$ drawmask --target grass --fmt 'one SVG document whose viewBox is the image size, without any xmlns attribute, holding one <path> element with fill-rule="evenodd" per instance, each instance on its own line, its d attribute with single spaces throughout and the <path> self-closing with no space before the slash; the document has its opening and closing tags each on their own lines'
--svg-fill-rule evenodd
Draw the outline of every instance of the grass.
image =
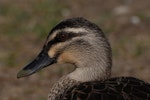
<svg viewBox="0 0 150 100">
<path fill-rule="evenodd" d="M 11 36 L 17 35 L 26 34 L 30 32 L 34 32 L 35 35 L 36 33 L 40 36 L 38 37 L 41 38 L 45 37 L 45 35 L 52 27 L 53 26 L 60 20 L 62 16 L 61 15 L 61 8 L 65 7 L 64 6 L 60 1 L 56 0 L 42 0 L 44 1 L 40 1 L 40 3 L 33 2 L 32 4 L 28 5 L 28 9 L 26 9 L 13 3 L 7 3 L 4 5 L 1 4 L 0 7 L 0 15 L 6 19 L 7 20 L 3 23 L 1 28 L 0 31 L 3 34 L 7 34 Z M 22 6 L 24 6 L 23 3 Z"/>
</svg>

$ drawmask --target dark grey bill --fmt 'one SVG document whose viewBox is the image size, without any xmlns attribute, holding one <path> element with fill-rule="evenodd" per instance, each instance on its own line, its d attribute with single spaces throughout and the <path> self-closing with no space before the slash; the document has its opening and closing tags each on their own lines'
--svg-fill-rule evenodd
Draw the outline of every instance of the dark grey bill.
<svg viewBox="0 0 150 100">
<path fill-rule="evenodd" d="M 30 63 L 26 66 L 20 71 L 18 72 L 17 77 L 18 78 L 25 77 L 30 75 L 40 70 L 45 67 L 47 67 L 47 66 L 52 64 L 55 63 L 55 58 L 50 58 L 47 53 L 47 51 L 46 53 L 43 49 L 41 52 L 37 57 L 37 58 Z"/>
</svg>

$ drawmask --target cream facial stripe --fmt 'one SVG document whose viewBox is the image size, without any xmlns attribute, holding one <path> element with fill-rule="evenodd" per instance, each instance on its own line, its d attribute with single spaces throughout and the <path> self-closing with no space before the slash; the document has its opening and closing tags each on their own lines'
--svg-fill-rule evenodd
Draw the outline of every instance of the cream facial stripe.
<svg viewBox="0 0 150 100">
<path fill-rule="evenodd" d="M 86 29 L 82 28 L 66 28 L 64 29 L 63 30 L 63 31 L 68 32 L 78 33 L 83 32 L 88 32 Z"/>
<path fill-rule="evenodd" d="M 82 28 L 66 28 L 58 30 L 57 30 L 52 33 L 52 36 L 51 34 L 48 40 L 49 41 L 54 39 L 58 33 L 62 31 L 65 32 L 79 33 L 82 32 L 88 32 L 86 29 Z"/>
</svg>

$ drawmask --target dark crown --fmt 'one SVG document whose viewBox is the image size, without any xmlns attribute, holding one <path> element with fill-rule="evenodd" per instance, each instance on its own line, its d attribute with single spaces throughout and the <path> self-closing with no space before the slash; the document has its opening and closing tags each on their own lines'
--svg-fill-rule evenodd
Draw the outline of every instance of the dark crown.
<svg viewBox="0 0 150 100">
<path fill-rule="evenodd" d="M 54 32 L 53 31 L 65 28 L 82 28 L 94 30 L 102 32 L 102 30 L 95 24 L 81 17 L 75 17 L 77 18 L 73 18 L 64 20 L 58 24 L 52 29 L 50 33 Z"/>
</svg>

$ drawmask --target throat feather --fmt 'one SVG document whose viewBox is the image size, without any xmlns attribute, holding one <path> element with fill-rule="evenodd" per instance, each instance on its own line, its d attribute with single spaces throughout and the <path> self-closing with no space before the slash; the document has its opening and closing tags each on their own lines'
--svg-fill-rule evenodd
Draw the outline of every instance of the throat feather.
<svg viewBox="0 0 150 100">
<path fill-rule="evenodd" d="M 68 77 L 71 79 L 81 82 L 98 81 L 108 79 L 110 76 L 110 71 L 106 71 L 108 70 L 104 68 L 105 69 L 101 69 L 104 67 L 85 67 L 83 68 L 75 68 L 77 69 L 72 72 L 73 73 L 68 74 Z"/>
</svg>

